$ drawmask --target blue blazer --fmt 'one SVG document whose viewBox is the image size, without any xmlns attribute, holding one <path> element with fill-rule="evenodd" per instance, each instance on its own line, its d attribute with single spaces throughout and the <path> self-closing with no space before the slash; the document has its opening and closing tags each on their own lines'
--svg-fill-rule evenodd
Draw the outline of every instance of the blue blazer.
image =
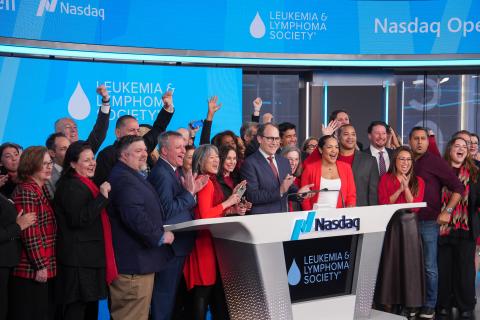
<svg viewBox="0 0 480 320">
<path fill-rule="evenodd" d="M 163 210 L 155 190 L 140 174 L 119 160 L 112 169 L 109 180 L 112 188 L 109 197 L 111 201 L 108 210 L 112 231 L 112 237 L 118 270 L 120 274 L 145 274 L 160 271 L 173 256 L 171 245 L 158 245 L 164 233 L 163 224 Z"/>
<path fill-rule="evenodd" d="M 247 200 L 252 203 L 251 214 L 275 213 L 288 211 L 287 200 L 287 194 L 297 192 L 298 189 L 293 183 L 288 192 L 281 197 L 280 194 L 280 187 L 281 183 L 284 179 L 291 171 L 289 163 L 287 159 L 278 155 L 275 156 L 279 173 L 279 179 L 276 178 L 266 158 L 257 150 L 243 162 L 240 173 L 243 179 L 247 180 L 247 187 L 246 194 Z"/>
<path fill-rule="evenodd" d="M 193 209 L 196 204 L 195 198 L 182 186 L 171 166 L 164 160 L 160 158 L 152 169 L 148 179 L 155 189 L 163 208 L 163 216 L 164 224 L 174 224 L 193 220 Z M 193 247 L 195 240 L 195 232 L 177 232 L 175 235 L 175 242 L 171 245 L 176 256 L 185 256 L 189 254 Z"/>
</svg>

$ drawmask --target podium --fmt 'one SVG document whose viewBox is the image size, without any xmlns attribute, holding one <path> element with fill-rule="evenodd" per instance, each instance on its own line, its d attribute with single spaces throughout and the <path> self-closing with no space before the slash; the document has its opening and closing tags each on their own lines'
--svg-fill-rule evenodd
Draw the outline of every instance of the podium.
<svg viewBox="0 0 480 320">
<path fill-rule="evenodd" d="M 214 240 L 214 244 L 231 320 L 259 319 L 284 320 L 295 319 L 403 319 L 400 317 L 371 309 L 385 230 L 390 219 L 397 210 L 424 207 L 426 203 L 414 203 L 347 208 L 227 217 L 197 220 L 173 225 L 165 226 L 166 230 L 177 232 L 197 230 L 210 230 Z"/>
</svg>

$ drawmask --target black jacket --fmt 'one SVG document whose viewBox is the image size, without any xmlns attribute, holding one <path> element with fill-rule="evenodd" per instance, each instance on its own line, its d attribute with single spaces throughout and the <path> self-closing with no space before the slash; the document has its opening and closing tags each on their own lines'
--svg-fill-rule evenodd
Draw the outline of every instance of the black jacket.
<svg viewBox="0 0 480 320">
<path fill-rule="evenodd" d="M 116 152 L 115 148 L 116 142 L 114 144 L 109 146 L 105 148 L 98 154 L 97 159 L 97 166 L 95 171 L 94 182 L 99 186 L 104 182 L 108 180 L 111 171 L 117 160 Z M 171 113 L 162 108 L 153 125 L 153 128 L 147 133 L 143 136 L 147 149 L 149 155 L 155 148 L 157 144 L 158 137 L 161 133 L 165 131 L 174 113 Z"/>
<path fill-rule="evenodd" d="M 73 177 L 63 177 L 58 181 L 55 197 L 54 205 L 58 228 L 57 253 L 57 260 L 59 264 L 76 267 L 85 267 L 96 268 L 105 267 L 105 254 L 103 232 L 101 218 L 101 211 L 106 208 L 108 201 L 104 196 L 100 194 L 95 198 L 89 188 L 77 178 Z"/>
<path fill-rule="evenodd" d="M 12 202 L 10 202 L 7 198 L 0 194 L 0 267 L 13 267 L 18 264 L 21 252 L 21 242 L 20 240 L 21 230 L 19 226 L 16 222 L 17 212 Z"/>
<path fill-rule="evenodd" d="M 109 121 L 110 113 L 104 113 L 99 110 L 97 118 L 93 128 L 88 137 L 87 141 L 90 145 L 94 154 L 96 154 L 106 137 L 109 125 Z"/>
</svg>

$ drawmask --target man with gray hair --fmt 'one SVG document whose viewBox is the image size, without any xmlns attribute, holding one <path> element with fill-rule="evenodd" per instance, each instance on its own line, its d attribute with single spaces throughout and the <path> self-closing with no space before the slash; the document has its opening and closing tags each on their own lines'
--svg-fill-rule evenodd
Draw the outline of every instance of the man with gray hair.
<svg viewBox="0 0 480 320">
<path fill-rule="evenodd" d="M 104 140 L 105 140 L 109 125 L 110 107 L 110 98 L 107 90 L 104 85 L 100 85 L 97 89 L 97 93 L 102 96 L 102 104 L 98 113 L 96 122 L 86 141 L 89 143 L 92 148 L 94 155 L 99 149 Z M 68 117 L 64 117 L 57 120 L 54 125 L 56 133 L 63 133 L 70 142 L 70 144 L 79 140 L 78 133 L 78 129 L 77 125 L 73 119 Z"/>
<path fill-rule="evenodd" d="M 167 224 L 175 224 L 193 220 L 193 209 L 196 205 L 195 194 L 203 188 L 208 181 L 208 176 L 195 177 L 189 171 L 181 178 L 178 171 L 182 166 L 185 153 L 185 140 L 180 133 L 173 131 L 168 131 L 161 134 L 158 139 L 158 145 L 160 157 L 157 163 L 151 171 L 148 179 L 156 190 L 164 211 L 163 221 Z M 195 241 L 195 233 L 182 232 L 178 234 L 173 245 L 174 258 L 169 262 L 165 268 L 156 273 L 151 308 L 152 320 L 165 319 L 171 319 L 178 285 L 181 278 L 185 259 L 192 249 Z"/>
</svg>

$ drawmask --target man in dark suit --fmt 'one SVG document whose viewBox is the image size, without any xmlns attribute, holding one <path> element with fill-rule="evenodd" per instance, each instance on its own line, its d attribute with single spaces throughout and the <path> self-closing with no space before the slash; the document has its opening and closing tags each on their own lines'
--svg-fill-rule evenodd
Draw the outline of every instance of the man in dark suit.
<svg viewBox="0 0 480 320">
<path fill-rule="evenodd" d="M 155 274 L 163 268 L 173 256 L 172 249 L 167 245 L 173 242 L 173 233 L 164 230 L 163 209 L 156 192 L 143 174 L 148 154 L 143 138 L 138 136 L 126 136 L 118 141 L 117 146 L 118 161 L 113 168 L 109 181 L 111 185 L 109 214 L 111 223 L 112 237 L 119 276 L 110 286 L 111 304 L 110 311 L 113 319 L 134 320 L 147 320 L 150 306 Z"/>
<path fill-rule="evenodd" d="M 388 126 L 385 122 L 381 121 L 373 121 L 368 128 L 368 138 L 370 142 L 370 146 L 364 151 L 376 158 L 379 174 L 380 177 L 387 172 L 390 164 L 390 160 L 393 154 L 393 150 L 385 147 L 387 142 L 387 138 Z"/>
<path fill-rule="evenodd" d="M 346 124 L 339 128 L 337 132 L 339 138 L 340 152 L 338 160 L 348 163 L 352 168 L 356 189 L 356 206 L 363 206 L 378 205 L 378 195 L 377 190 L 379 178 L 379 175 L 377 163 L 374 157 L 356 149 L 357 141 L 356 131 L 352 124 Z"/>
<path fill-rule="evenodd" d="M 106 147 L 98 154 L 96 171 L 95 172 L 94 181 L 98 186 L 107 180 L 113 167 L 117 161 L 115 149 L 119 139 L 127 135 L 131 135 L 140 136 L 140 127 L 136 118 L 130 115 L 126 115 L 119 118 L 116 123 L 115 133 L 117 140 L 114 144 Z M 164 106 L 159 113 L 155 121 L 151 130 L 143 136 L 144 141 L 147 148 L 148 155 L 152 152 L 157 144 L 157 139 L 159 134 L 165 131 L 173 115 L 174 109 L 172 92 L 168 91 L 163 95 L 162 99 Z"/>
<path fill-rule="evenodd" d="M 271 123 L 267 123 L 260 126 L 257 133 L 257 140 L 259 144 L 259 149 L 245 160 L 241 168 L 241 174 L 242 178 L 247 180 L 247 187 L 246 194 L 247 200 L 252 203 L 251 213 L 256 214 L 286 212 L 288 211 L 287 198 L 290 193 L 310 191 L 310 185 L 302 187 L 300 190 L 293 184 L 294 178 L 291 174 L 290 166 L 287 159 L 276 155 L 280 143 L 280 139 L 278 127 Z"/>
<path fill-rule="evenodd" d="M 181 168 L 185 154 L 185 140 L 179 132 L 168 131 L 161 134 L 158 139 L 160 157 L 150 174 L 148 179 L 156 190 L 163 209 L 164 224 L 175 224 L 193 220 L 193 209 L 196 204 L 194 195 L 205 186 L 208 180 L 207 176 L 194 180 L 191 172 L 187 172 L 181 181 L 178 170 Z M 176 233 L 176 239 L 172 246 L 175 257 L 160 271 L 156 273 L 152 299 L 151 312 L 151 320 L 171 319 L 178 285 L 181 278 L 185 259 L 192 249 L 195 241 L 195 234 L 190 232 Z"/>
</svg>

